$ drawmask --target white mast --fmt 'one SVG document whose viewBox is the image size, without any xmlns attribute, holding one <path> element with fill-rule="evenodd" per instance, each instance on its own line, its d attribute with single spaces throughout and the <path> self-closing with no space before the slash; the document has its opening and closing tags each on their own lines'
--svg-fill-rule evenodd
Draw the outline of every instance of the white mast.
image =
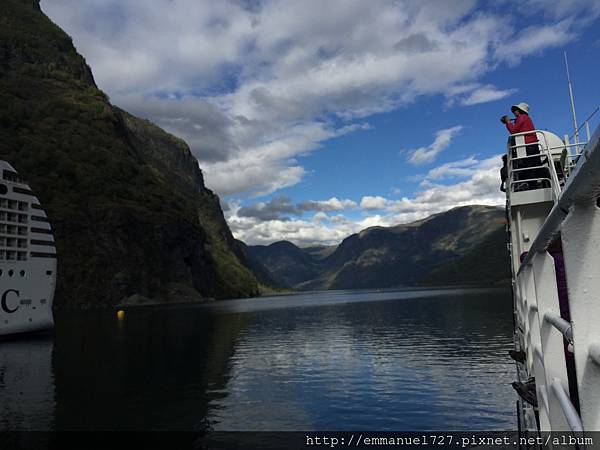
<svg viewBox="0 0 600 450">
<path fill-rule="evenodd" d="M 576 114 L 575 109 L 572 85 L 569 72 L 567 57 L 566 51 L 564 51 L 565 66 L 566 68 L 568 83 L 570 98 L 574 127 L 575 131 L 574 136 L 575 142 L 577 146 L 577 153 L 579 153 L 579 128 L 577 122 Z"/>
</svg>

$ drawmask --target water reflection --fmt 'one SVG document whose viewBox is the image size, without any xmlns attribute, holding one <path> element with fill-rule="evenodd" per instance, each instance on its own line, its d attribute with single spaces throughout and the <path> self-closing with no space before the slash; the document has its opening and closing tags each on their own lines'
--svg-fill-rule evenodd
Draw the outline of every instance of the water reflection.
<svg viewBox="0 0 600 450">
<path fill-rule="evenodd" d="M 88 312 L 66 313 L 57 320 L 56 343 L 53 362 L 58 400 L 56 414 L 56 429 L 162 429 L 201 430 L 206 426 L 207 391 L 212 387 L 223 387 L 226 382 L 227 363 L 233 348 L 233 342 L 243 325 L 243 318 L 226 318 L 204 313 L 192 313 L 185 309 L 154 308 L 128 311 L 125 321 L 119 322 L 109 313 Z"/>
<path fill-rule="evenodd" d="M 45 431 L 53 429 L 53 423 L 55 404 L 54 380 L 51 364 L 51 357 L 53 346 L 52 336 L 46 335 L 12 338 L 3 337 L 0 341 L 0 430 L 36 430 Z"/>
<path fill-rule="evenodd" d="M 512 326 L 510 300 L 506 293 L 460 291 L 438 292 L 403 299 L 404 293 L 378 293 L 381 301 L 363 301 L 358 297 L 342 304 L 334 302 L 311 308 L 292 308 L 281 311 L 261 311 L 239 339 L 232 362 L 231 379 L 227 387 L 228 396 L 212 402 L 211 418 L 214 428 L 223 430 L 260 429 L 288 430 L 299 429 L 355 429 L 393 430 L 436 429 L 498 429 L 514 427 L 513 394 L 508 383 L 512 378 L 513 368 L 505 354 L 511 343 Z"/>
<path fill-rule="evenodd" d="M 160 307 L 128 310 L 124 322 L 117 321 L 113 312 L 85 311 L 61 311 L 56 314 L 55 340 L 0 342 L 0 375 L 1 425 L 3 429 L 114 430 L 124 429 L 239 430 L 332 430 L 499 429 L 514 428 L 512 381 L 513 368 L 505 354 L 512 341 L 511 302 L 507 292 L 483 290 L 452 290 L 444 291 L 343 291 L 230 301 L 195 307 Z"/>
</svg>

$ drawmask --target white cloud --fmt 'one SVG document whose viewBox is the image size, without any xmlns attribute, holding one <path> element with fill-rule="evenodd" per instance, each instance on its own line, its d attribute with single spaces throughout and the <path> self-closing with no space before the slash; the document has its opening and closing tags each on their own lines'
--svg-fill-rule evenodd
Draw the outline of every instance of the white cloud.
<svg viewBox="0 0 600 450">
<path fill-rule="evenodd" d="M 539 53 L 545 49 L 563 46 L 577 37 L 577 33 L 573 26 L 572 19 L 566 19 L 560 22 L 551 24 L 531 26 L 519 31 L 518 37 L 509 42 L 496 48 L 494 55 L 497 59 L 506 61 L 513 65 L 518 64 L 523 57 L 530 55 Z"/>
<path fill-rule="evenodd" d="M 185 139 L 200 162 L 208 186 L 221 195 L 249 196 L 270 193 L 297 183 L 307 174 L 299 157 L 319 149 L 325 141 L 342 134 L 367 130 L 370 125 L 362 119 L 374 113 L 388 111 L 405 106 L 424 95 L 442 95 L 458 104 L 469 105 L 499 99 L 515 91 L 480 83 L 480 79 L 500 62 L 517 64 L 522 57 L 571 42 L 598 11 L 598 1 L 559 0 L 557 8 L 548 0 L 528 0 L 525 13 L 542 11 L 537 25 L 515 32 L 513 18 L 504 10 L 493 7 L 477 12 L 475 0 L 440 2 L 339 0 L 290 2 L 179 0 L 175 2 L 153 2 L 151 8 L 145 0 L 80 0 L 74 8 L 72 0 L 42 0 L 43 10 L 72 36 L 76 45 L 91 66 L 99 86 L 110 95 L 114 103 L 151 120 Z M 431 162 L 440 150 L 424 148 L 413 162 Z M 554 27 L 544 17 L 561 20 Z"/>
<path fill-rule="evenodd" d="M 316 213 L 311 220 L 296 219 L 292 220 L 283 220 L 279 218 L 271 220 L 263 220 L 255 214 L 251 215 L 240 213 L 239 203 L 231 205 L 226 212 L 227 220 L 236 237 L 249 244 L 267 244 L 279 240 L 289 240 L 299 245 L 322 244 L 336 244 L 349 235 L 373 226 L 392 226 L 421 219 L 454 207 L 476 204 L 491 205 L 503 205 L 505 200 L 504 194 L 499 190 L 500 183 L 499 170 L 501 163 L 500 155 L 480 160 L 473 157 L 444 164 L 430 170 L 423 176 L 424 182 L 414 196 L 397 199 L 388 199 L 378 196 L 366 196 L 361 199 L 360 206 L 363 210 L 363 215 L 360 219 L 352 220 L 342 214 L 328 216 L 323 212 Z M 452 180 L 453 184 L 440 184 L 445 180 Z M 374 209 L 378 210 L 378 214 L 370 214 Z"/>
<path fill-rule="evenodd" d="M 410 154 L 408 161 L 412 164 L 419 165 L 433 162 L 441 152 L 447 148 L 450 144 L 452 139 L 462 130 L 462 126 L 455 126 L 450 128 L 439 130 L 436 134 L 434 141 L 428 147 L 422 147 L 415 149 L 405 151 Z"/>
<path fill-rule="evenodd" d="M 471 91 L 460 101 L 462 105 L 469 106 L 498 100 L 504 98 L 517 92 L 517 89 L 510 89 L 500 90 L 492 85 L 486 85 L 484 86 L 478 87 Z"/>
<path fill-rule="evenodd" d="M 249 217 L 264 220 L 289 220 L 290 216 L 301 216 L 305 213 L 314 211 L 323 213 L 324 214 L 314 216 L 323 219 L 327 218 L 324 212 L 339 211 L 357 208 L 357 203 L 349 199 L 337 199 L 335 196 L 327 200 L 309 200 L 299 203 L 295 203 L 288 197 L 284 195 L 280 195 L 275 197 L 268 202 L 259 202 L 249 206 L 240 207 L 239 202 L 229 202 L 226 209 L 236 209 L 236 214 L 241 217 Z"/>
<path fill-rule="evenodd" d="M 363 196 L 360 203 L 360 207 L 364 209 L 371 210 L 382 209 L 386 207 L 387 201 L 386 199 L 380 196 Z"/>
</svg>

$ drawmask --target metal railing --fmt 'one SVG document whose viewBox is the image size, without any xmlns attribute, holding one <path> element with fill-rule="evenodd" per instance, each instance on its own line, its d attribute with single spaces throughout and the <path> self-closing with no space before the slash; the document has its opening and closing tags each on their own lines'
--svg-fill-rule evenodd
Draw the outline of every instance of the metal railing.
<svg viewBox="0 0 600 450">
<path fill-rule="evenodd" d="M 527 355 L 525 366 L 528 376 L 535 376 L 541 430 L 570 430 L 577 431 L 600 429 L 600 415 L 598 411 L 600 400 L 600 334 L 596 325 L 600 310 L 597 294 L 600 290 L 600 281 L 596 275 L 600 260 L 600 240 L 594 238 L 600 235 L 600 135 L 600 126 L 581 152 L 569 156 L 575 163 L 569 162 L 560 179 L 554 166 L 556 156 L 573 147 L 577 148 L 577 144 L 549 147 L 541 131 L 536 131 L 541 154 L 532 156 L 546 159 L 546 165 L 541 166 L 548 169 L 550 176 L 534 178 L 532 180 L 549 180 L 554 194 L 554 205 L 544 221 L 531 245 L 523 236 L 521 211 L 517 209 L 513 220 L 510 199 L 516 183 L 530 181 L 516 179 L 520 170 L 540 170 L 540 166 L 522 168 L 512 168 L 512 150 L 532 145 L 521 142 L 508 146 L 509 187 L 507 192 L 513 239 L 527 244 L 511 244 L 520 252 L 529 249 L 521 264 L 514 256 L 515 319 L 521 330 L 517 331 L 520 345 Z M 562 240 L 562 255 L 568 292 L 569 321 L 559 315 L 565 299 L 558 294 L 556 261 L 547 251 L 560 232 Z M 567 357 L 573 359 L 577 370 L 567 369 Z M 579 396 L 569 390 L 570 383 L 576 383 Z M 570 344 L 566 350 L 565 340 Z M 519 136 L 533 133 L 525 132 Z"/>
<path fill-rule="evenodd" d="M 560 148 L 561 152 L 566 147 L 550 147 L 546 134 L 542 129 L 513 134 L 510 136 L 507 148 L 507 155 L 509 179 L 509 192 L 516 192 L 513 187 L 520 183 L 528 183 L 528 189 L 523 190 L 536 190 L 542 188 L 548 187 L 552 188 L 554 199 L 559 197 L 561 189 L 561 183 L 554 164 L 554 159 L 552 151 Z M 547 168 L 549 176 L 541 176 L 525 179 L 516 179 L 515 176 L 521 172 L 546 170 Z M 535 158 L 539 159 L 542 163 L 542 165 L 529 166 L 515 167 L 515 162 L 524 162 Z M 519 150 L 527 151 L 527 147 L 538 146 L 539 153 L 523 156 L 513 156 L 519 154 Z M 531 143 L 525 143 L 523 137 L 536 134 L 537 142 Z M 514 138 L 515 144 L 511 145 L 510 140 Z M 540 186 L 531 187 L 534 182 Z M 551 186 L 545 186 L 545 180 Z"/>
</svg>

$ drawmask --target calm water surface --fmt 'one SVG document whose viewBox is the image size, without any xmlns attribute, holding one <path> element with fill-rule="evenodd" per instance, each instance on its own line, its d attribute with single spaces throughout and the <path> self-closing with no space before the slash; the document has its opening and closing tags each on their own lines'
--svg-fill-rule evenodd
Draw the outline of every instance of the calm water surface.
<svg viewBox="0 0 600 450">
<path fill-rule="evenodd" d="M 55 430 L 141 429 L 228 430 L 480 430 L 516 429 L 515 398 L 510 383 L 514 378 L 514 368 L 506 354 L 512 343 L 511 299 L 507 290 L 432 290 L 428 291 L 337 291 L 229 301 L 197 306 L 128 309 L 125 320 L 119 323 L 110 311 L 58 311 L 54 336 L 0 341 L 0 429 Z"/>
</svg>

